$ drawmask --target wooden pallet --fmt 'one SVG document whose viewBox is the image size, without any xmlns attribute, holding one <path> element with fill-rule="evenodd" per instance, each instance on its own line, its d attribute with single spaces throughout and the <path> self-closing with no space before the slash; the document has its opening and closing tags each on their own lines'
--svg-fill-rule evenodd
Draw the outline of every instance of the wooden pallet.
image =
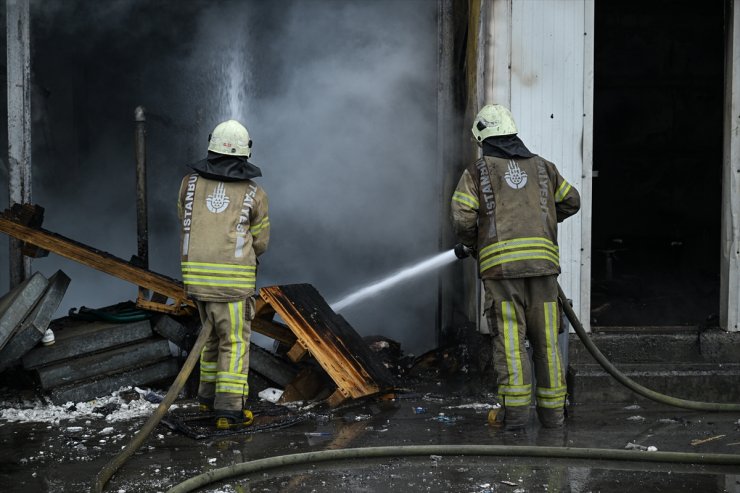
<svg viewBox="0 0 740 493">
<path fill-rule="evenodd" d="M 294 345 L 288 352 L 288 356 L 296 363 L 310 353 L 337 385 L 337 389 L 329 399 L 329 404 L 334 407 L 349 398 L 354 399 L 388 391 L 393 388 L 393 380 L 389 371 L 378 362 L 364 341 L 342 316 L 335 313 L 311 284 L 294 284 L 288 285 L 264 287 L 260 289 L 260 297 L 269 305 L 269 309 L 279 315 L 296 338 Z M 258 318 L 262 318 L 269 310 L 263 305 L 258 313 Z"/>
</svg>

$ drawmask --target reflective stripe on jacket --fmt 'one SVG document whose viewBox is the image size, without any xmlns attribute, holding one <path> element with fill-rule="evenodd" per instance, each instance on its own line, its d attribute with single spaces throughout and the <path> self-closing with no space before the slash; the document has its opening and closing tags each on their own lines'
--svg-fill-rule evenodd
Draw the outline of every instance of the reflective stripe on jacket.
<svg viewBox="0 0 740 493">
<path fill-rule="evenodd" d="M 195 299 L 206 301 L 230 302 L 245 299 L 253 294 L 256 286 L 256 258 L 266 250 L 269 241 L 270 229 L 267 197 L 262 188 L 250 180 L 224 182 L 208 179 L 194 173 L 184 177 L 180 189 L 178 206 L 181 228 L 181 266 L 186 292 Z"/>
<path fill-rule="evenodd" d="M 478 250 L 479 272 L 483 279 L 498 279 L 552 275 L 560 272 L 557 238 L 557 223 L 576 213 L 580 207 L 580 198 L 577 190 L 562 177 L 553 164 L 539 156 L 525 159 L 508 159 L 486 156 L 467 168 L 464 172 L 452 197 L 451 212 L 454 230 L 460 240 L 466 245 L 474 247 Z"/>
</svg>

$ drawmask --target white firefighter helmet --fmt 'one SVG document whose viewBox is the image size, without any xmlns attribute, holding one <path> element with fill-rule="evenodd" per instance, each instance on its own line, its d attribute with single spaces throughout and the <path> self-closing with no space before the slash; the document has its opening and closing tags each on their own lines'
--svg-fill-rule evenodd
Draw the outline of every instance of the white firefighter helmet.
<svg viewBox="0 0 740 493">
<path fill-rule="evenodd" d="M 497 136 L 510 135 L 518 133 L 513 117 L 509 109 L 501 105 L 495 104 L 488 104 L 483 107 L 476 116 L 471 131 L 479 144 L 488 137 Z"/>
<path fill-rule="evenodd" d="M 209 137 L 208 151 L 226 155 L 243 156 L 249 158 L 251 155 L 252 142 L 247 129 L 242 124 L 235 120 L 228 120 L 217 125 Z"/>
</svg>

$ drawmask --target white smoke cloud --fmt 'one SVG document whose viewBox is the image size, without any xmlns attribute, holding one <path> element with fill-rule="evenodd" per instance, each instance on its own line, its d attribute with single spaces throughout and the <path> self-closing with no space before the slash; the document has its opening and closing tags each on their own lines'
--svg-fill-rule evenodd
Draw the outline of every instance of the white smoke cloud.
<svg viewBox="0 0 740 493">
<path fill-rule="evenodd" d="M 44 89 L 33 103 L 45 111 L 34 127 L 34 200 L 47 208 L 46 227 L 127 259 L 136 251 L 134 196 L 133 108 L 140 103 L 147 107 L 150 216 L 150 268 L 178 278 L 176 196 L 180 179 L 188 170 L 185 165 L 205 156 L 207 135 L 219 121 L 235 117 L 247 125 L 254 141 L 253 161 L 264 170 L 260 182 L 269 194 L 273 241 L 261 264 L 259 285 L 310 282 L 330 301 L 415 261 L 437 253 L 439 223 L 437 201 L 441 199 L 436 176 L 436 2 L 421 0 L 357 2 L 316 0 L 272 2 L 115 2 L 104 9 L 91 2 L 55 2 L 44 12 L 35 6 L 34 82 Z M 361 334 L 381 333 L 402 342 L 406 350 L 417 352 L 433 347 L 436 306 L 436 272 L 428 274 L 342 313 Z M 52 256 L 33 265 L 48 275 L 61 266 L 73 280 L 62 308 L 104 305 L 135 297 L 134 287 Z"/>
</svg>

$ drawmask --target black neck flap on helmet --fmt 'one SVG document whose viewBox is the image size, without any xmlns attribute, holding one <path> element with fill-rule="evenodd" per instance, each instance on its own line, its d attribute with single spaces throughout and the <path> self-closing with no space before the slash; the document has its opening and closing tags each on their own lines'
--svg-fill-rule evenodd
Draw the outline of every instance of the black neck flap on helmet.
<svg viewBox="0 0 740 493">
<path fill-rule="evenodd" d="M 511 158 L 530 158 L 536 155 L 530 151 L 516 134 L 510 135 L 487 137 L 483 142 L 482 148 L 484 156 L 489 156 L 508 159 Z"/>
<path fill-rule="evenodd" d="M 262 176 L 260 168 L 249 162 L 246 157 L 224 155 L 208 151 L 208 158 L 196 162 L 188 166 L 205 178 L 220 181 L 243 181 Z"/>
</svg>

